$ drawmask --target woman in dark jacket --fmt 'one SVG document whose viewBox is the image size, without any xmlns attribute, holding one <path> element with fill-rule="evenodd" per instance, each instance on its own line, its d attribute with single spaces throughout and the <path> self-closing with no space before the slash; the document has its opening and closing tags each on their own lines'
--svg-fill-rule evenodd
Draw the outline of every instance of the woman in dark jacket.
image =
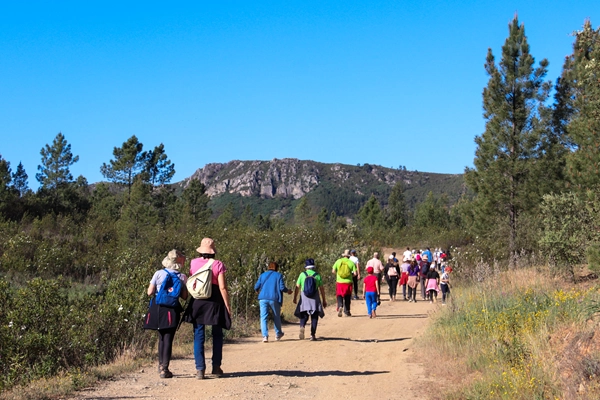
<svg viewBox="0 0 600 400">
<path fill-rule="evenodd" d="M 400 274 L 400 270 L 398 264 L 394 259 L 392 254 L 388 259 L 386 266 L 384 267 L 384 271 L 388 285 L 389 289 L 389 295 L 392 302 L 396 300 L 396 295 L 399 278 Z"/>
<path fill-rule="evenodd" d="M 185 321 L 193 323 L 194 335 L 194 353 L 197 378 L 204 379 L 206 367 L 204 351 L 205 333 L 205 326 L 209 324 L 212 328 L 213 347 L 212 362 L 212 374 L 218 377 L 224 375 L 221 368 L 223 343 L 223 329 L 229 330 L 231 326 L 231 310 L 225 275 L 226 269 L 224 264 L 220 261 L 215 259 L 215 251 L 214 240 L 205 237 L 197 251 L 201 257 L 191 260 L 190 275 L 192 275 L 212 259 L 212 293 L 210 299 L 192 299 L 187 311 Z"/>
</svg>

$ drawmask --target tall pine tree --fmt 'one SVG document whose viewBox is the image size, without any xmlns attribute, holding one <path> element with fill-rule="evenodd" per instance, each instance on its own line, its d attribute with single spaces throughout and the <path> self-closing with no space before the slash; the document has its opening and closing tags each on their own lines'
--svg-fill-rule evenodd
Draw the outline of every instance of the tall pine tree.
<svg viewBox="0 0 600 400">
<path fill-rule="evenodd" d="M 569 100 L 572 105 L 570 116 L 567 127 L 568 136 L 575 150 L 569 156 L 567 160 L 567 171 L 568 175 L 577 188 L 583 189 L 592 187 L 600 184 L 600 29 L 593 30 L 590 20 L 588 20 L 581 31 L 577 32 L 570 68 L 565 68 L 563 75 L 568 74 L 571 87 Z"/>
<path fill-rule="evenodd" d="M 482 135 L 475 138 L 477 146 L 473 169 L 466 168 L 466 183 L 477 193 L 478 216 L 489 221 L 489 217 L 494 217 L 508 225 L 508 238 L 509 264 L 513 265 L 518 247 L 519 219 L 522 213 L 530 210 L 538 204 L 541 195 L 539 182 L 541 170 L 539 161 L 546 156 L 543 147 L 544 139 L 548 134 L 548 128 L 543 116 L 549 114 L 544 104 L 549 95 L 551 83 L 544 81 L 547 71 L 548 62 L 544 58 L 536 69 L 534 65 L 534 59 L 530 53 L 524 27 L 516 16 L 509 25 L 509 35 L 502 48 L 502 59 L 497 66 L 492 50 L 488 49 L 485 68 L 489 78 L 488 85 L 483 92 L 483 104 L 486 129 Z M 494 230 L 494 224 L 480 224 Z"/>
</svg>

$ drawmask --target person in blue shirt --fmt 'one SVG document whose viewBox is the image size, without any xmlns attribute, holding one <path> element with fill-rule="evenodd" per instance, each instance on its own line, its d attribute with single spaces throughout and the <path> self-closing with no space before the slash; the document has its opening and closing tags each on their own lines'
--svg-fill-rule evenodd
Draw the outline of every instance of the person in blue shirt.
<svg viewBox="0 0 600 400">
<path fill-rule="evenodd" d="M 281 326 L 281 307 L 283 300 L 283 293 L 291 294 L 293 290 L 286 288 L 282 274 L 278 272 L 279 266 L 274 262 L 270 262 L 267 271 L 263 272 L 256 283 L 254 289 L 258 294 L 260 309 L 261 330 L 263 338 L 263 342 L 268 343 L 268 321 L 269 309 L 272 309 L 276 337 L 277 342 L 284 336 Z"/>
</svg>

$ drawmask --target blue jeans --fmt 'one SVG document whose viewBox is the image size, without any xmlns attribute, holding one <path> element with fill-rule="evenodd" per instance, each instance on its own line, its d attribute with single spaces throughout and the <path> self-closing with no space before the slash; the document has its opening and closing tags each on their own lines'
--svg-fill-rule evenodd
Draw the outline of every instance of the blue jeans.
<svg viewBox="0 0 600 400">
<path fill-rule="evenodd" d="M 366 292 L 365 295 L 366 304 L 367 308 L 368 314 L 371 315 L 372 311 L 375 311 L 377 307 L 377 293 L 375 292 Z"/>
<path fill-rule="evenodd" d="M 206 370 L 204 347 L 205 337 L 205 325 L 197 324 L 194 321 L 193 325 L 194 333 L 194 353 L 196 370 Z M 212 364 L 213 368 L 221 366 L 222 359 L 223 337 L 223 331 L 221 327 L 217 326 L 212 326 L 213 347 Z"/>
<path fill-rule="evenodd" d="M 276 336 L 281 336 L 283 332 L 281 328 L 281 319 L 280 314 L 281 310 L 281 306 L 278 301 L 274 300 L 259 300 L 260 310 L 261 329 L 263 337 L 268 337 L 268 323 L 269 307 L 272 311 Z"/>
</svg>

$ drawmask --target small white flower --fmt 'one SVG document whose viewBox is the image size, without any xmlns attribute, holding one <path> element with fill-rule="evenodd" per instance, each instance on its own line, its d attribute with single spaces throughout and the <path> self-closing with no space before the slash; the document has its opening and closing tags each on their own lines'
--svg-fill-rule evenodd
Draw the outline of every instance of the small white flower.
<svg viewBox="0 0 600 400">
<path fill-rule="evenodd" d="M 8 325 L 9 328 L 12 328 L 13 326 L 13 321 L 10 321 Z"/>
<path fill-rule="evenodd" d="M 121 304 L 118 309 L 119 312 L 123 310 L 123 306 Z"/>
</svg>

